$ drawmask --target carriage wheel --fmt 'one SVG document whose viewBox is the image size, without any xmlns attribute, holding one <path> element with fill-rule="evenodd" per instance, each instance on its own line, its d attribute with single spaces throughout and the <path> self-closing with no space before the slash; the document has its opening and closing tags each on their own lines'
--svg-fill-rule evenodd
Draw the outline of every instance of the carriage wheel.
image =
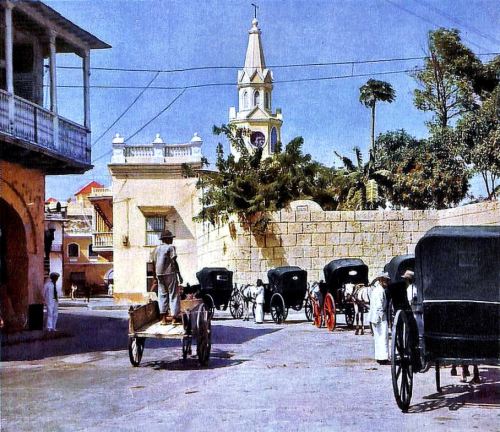
<svg viewBox="0 0 500 432">
<path fill-rule="evenodd" d="M 285 307 L 284 298 L 278 293 L 274 293 L 271 298 L 270 304 L 271 308 L 271 314 L 272 318 L 275 323 L 279 324 L 283 323 L 286 318 L 288 311 Z"/>
<path fill-rule="evenodd" d="M 201 366 L 205 366 L 208 364 L 211 350 L 211 326 L 210 317 L 207 313 L 207 319 L 200 323 L 198 330 L 197 343 L 197 352 L 198 360 Z"/>
<path fill-rule="evenodd" d="M 320 305 L 320 302 L 316 299 L 315 298 L 312 302 L 313 312 L 313 322 L 316 327 L 319 328 L 322 326 L 322 313 Z"/>
<path fill-rule="evenodd" d="M 187 336 L 189 337 L 184 337 L 182 340 L 182 346 L 183 360 L 187 360 L 187 356 L 192 354 L 191 345 L 192 343 L 191 336 Z"/>
<path fill-rule="evenodd" d="M 355 312 L 354 305 L 349 303 L 345 307 L 345 318 L 346 324 L 348 328 L 352 328 L 354 324 L 355 314 Z"/>
<path fill-rule="evenodd" d="M 336 326 L 336 309 L 335 302 L 332 295 L 329 293 L 325 296 L 324 308 L 325 324 L 329 331 L 333 331 Z"/>
<path fill-rule="evenodd" d="M 403 412 L 407 412 L 408 408 L 410 404 L 412 395 L 413 377 L 412 350 L 411 345 L 412 337 L 407 316 L 403 310 L 399 310 L 396 315 L 392 332 L 392 360 L 391 365 L 392 381 L 394 394 L 397 404 Z"/>
<path fill-rule="evenodd" d="M 393 301 L 394 300 L 390 299 L 387 306 L 387 314 L 389 330 L 390 328 L 391 330 L 395 319 L 395 313 L 396 313 L 394 308 Z"/>
<path fill-rule="evenodd" d="M 304 309 L 305 315 L 308 322 L 312 321 L 314 315 L 313 306 L 312 302 L 310 298 L 307 298 L 305 302 Z"/>
<path fill-rule="evenodd" d="M 139 366 L 142 356 L 144 350 L 145 342 L 145 338 L 142 338 L 130 336 L 128 342 L 129 357 L 131 364 L 135 367 Z"/>
<path fill-rule="evenodd" d="M 229 303 L 229 307 L 232 318 L 239 319 L 243 316 L 243 303 L 241 295 L 238 291 L 233 291 Z"/>
<path fill-rule="evenodd" d="M 203 296 L 203 300 L 208 313 L 211 320 L 213 318 L 215 310 L 215 305 L 213 297 L 209 294 L 206 294 Z"/>
</svg>

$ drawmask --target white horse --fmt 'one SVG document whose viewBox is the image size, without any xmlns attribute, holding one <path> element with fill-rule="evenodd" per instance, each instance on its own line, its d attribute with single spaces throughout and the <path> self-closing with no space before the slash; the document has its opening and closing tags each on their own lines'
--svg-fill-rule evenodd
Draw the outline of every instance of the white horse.
<svg viewBox="0 0 500 432">
<path fill-rule="evenodd" d="M 356 326 L 355 335 L 361 334 L 362 336 L 364 333 L 364 314 L 365 310 L 369 307 L 370 301 L 370 296 L 373 286 L 366 286 L 362 284 L 356 284 L 349 283 L 345 285 L 345 296 L 346 302 L 352 302 L 354 307 L 355 316 L 356 322 Z"/>
<path fill-rule="evenodd" d="M 259 288 L 257 286 L 250 284 L 246 284 L 248 285 L 244 285 L 240 288 L 240 292 L 242 296 L 243 304 L 243 321 L 249 321 L 250 311 L 251 306 L 256 302 L 256 298 L 259 292 Z"/>
</svg>

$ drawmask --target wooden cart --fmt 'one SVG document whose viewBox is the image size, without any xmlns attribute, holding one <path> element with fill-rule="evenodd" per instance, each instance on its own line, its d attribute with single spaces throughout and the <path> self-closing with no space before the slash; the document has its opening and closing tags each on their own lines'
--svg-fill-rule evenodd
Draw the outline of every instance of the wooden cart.
<svg viewBox="0 0 500 432">
<path fill-rule="evenodd" d="M 204 366 L 208 364 L 211 348 L 211 317 L 201 299 L 181 300 L 182 325 L 176 325 L 171 324 L 165 325 L 160 325 L 160 316 L 158 302 L 154 301 L 142 306 L 132 306 L 129 310 L 129 335 L 128 346 L 130 362 L 136 368 L 140 363 L 145 345 L 146 338 L 169 339 L 182 339 L 182 352 L 184 361 L 191 352 L 191 348 L 193 337 L 196 341 L 197 354 L 200 365 Z"/>
</svg>

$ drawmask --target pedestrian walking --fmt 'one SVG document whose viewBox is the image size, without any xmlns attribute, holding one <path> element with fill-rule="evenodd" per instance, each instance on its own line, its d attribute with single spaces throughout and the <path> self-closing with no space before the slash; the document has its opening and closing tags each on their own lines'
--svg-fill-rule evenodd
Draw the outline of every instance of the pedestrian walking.
<svg viewBox="0 0 500 432">
<path fill-rule="evenodd" d="M 46 280 L 44 287 L 44 292 L 45 302 L 47 309 L 47 317 L 46 326 L 48 331 L 56 331 L 56 327 L 58 315 L 58 301 L 59 295 L 57 290 L 56 283 L 60 276 L 57 272 L 52 272 Z"/>
<path fill-rule="evenodd" d="M 182 284 L 183 280 L 178 266 L 176 249 L 173 243 L 174 236 L 171 231 L 166 230 L 160 235 L 161 244 L 154 249 L 151 259 L 158 285 L 158 301 L 161 318 L 161 324 L 166 325 L 171 320 L 176 324 L 181 324 L 180 309 L 180 301 L 179 288 L 178 283 Z"/>
<path fill-rule="evenodd" d="M 388 326 L 386 310 L 387 308 L 386 289 L 390 280 L 388 273 L 382 271 L 376 278 L 373 289 L 371 293 L 369 315 L 369 320 L 372 326 L 374 342 L 374 356 L 376 361 L 380 364 L 389 364 L 388 333 Z"/>
</svg>

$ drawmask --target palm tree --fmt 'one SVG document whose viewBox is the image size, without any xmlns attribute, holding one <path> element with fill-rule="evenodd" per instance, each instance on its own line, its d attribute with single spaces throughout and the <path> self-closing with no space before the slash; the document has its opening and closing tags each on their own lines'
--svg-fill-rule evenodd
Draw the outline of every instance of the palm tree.
<svg viewBox="0 0 500 432">
<path fill-rule="evenodd" d="M 375 153 L 375 113 L 376 103 L 380 101 L 392 103 L 395 98 L 395 91 L 389 83 L 372 79 L 369 79 L 366 84 L 360 87 L 360 92 L 359 101 L 367 107 L 371 108 L 372 119 L 371 126 L 371 150 L 370 161 L 373 160 Z"/>
</svg>

